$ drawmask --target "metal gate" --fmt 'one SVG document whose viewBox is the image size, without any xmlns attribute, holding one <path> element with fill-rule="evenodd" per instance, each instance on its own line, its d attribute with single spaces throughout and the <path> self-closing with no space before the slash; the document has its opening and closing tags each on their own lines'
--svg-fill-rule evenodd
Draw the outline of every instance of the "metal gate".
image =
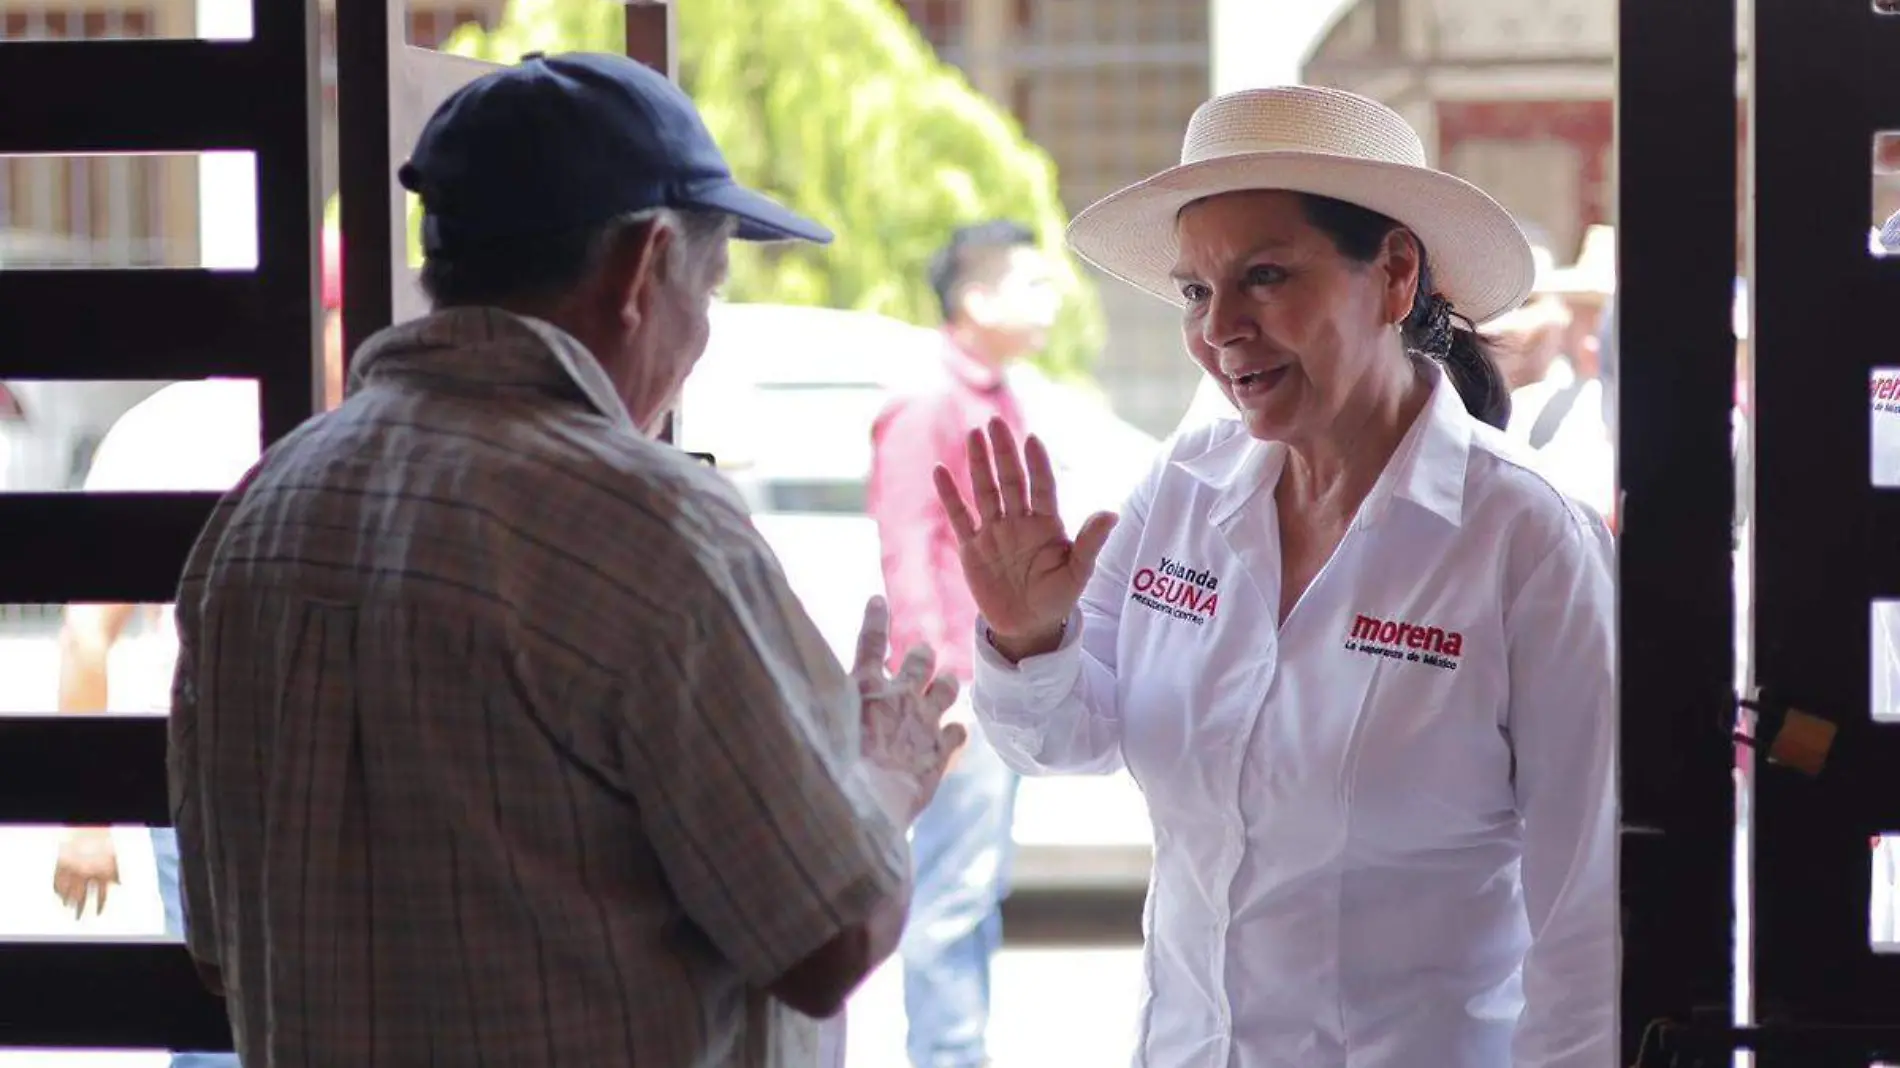
<svg viewBox="0 0 1900 1068">
<path fill-rule="evenodd" d="M 263 438 L 273 441 L 312 413 L 318 386 L 317 195 L 313 185 L 317 90 L 314 4 L 254 2 L 249 39 L 5 40 L 0 48 L 0 155 L 47 156 L 252 152 L 256 179 L 256 270 L 161 269 L 0 269 L 0 379 L 93 381 L 239 377 L 258 382 Z M 182 946 L 149 940 L 141 943 L 10 942 L 0 949 L 0 1047 L 230 1048 L 222 1005 L 203 991 Z M 211 494 L 0 494 L 0 603 L 169 602 L 188 547 L 215 500 Z M 0 723 L 0 823 L 167 824 L 163 719 L 119 716 L 45 717 L 45 708 L 6 708 Z"/>
<path fill-rule="evenodd" d="M 1752 263 L 1756 394 L 1755 680 L 1776 697 L 1839 725 L 1825 771 L 1815 780 L 1772 767 L 1759 772 L 1755 846 L 1757 1005 L 1763 1024 L 1885 1025 L 1900 1022 L 1900 960 L 1873 952 L 1869 937 L 1870 835 L 1900 829 L 1900 728 L 1878 723 L 1870 694 L 1872 601 L 1900 596 L 1900 495 L 1871 483 L 1869 386 L 1878 367 L 1900 363 L 1893 332 L 1894 309 L 1900 308 L 1900 261 L 1869 255 L 1871 175 L 1876 132 L 1900 127 L 1900 21 L 1865 0 L 1754 0 Z M 1865 1062 L 1792 1054 L 1761 1059 L 1763 1067 Z M 1900 1061 L 1900 1045 L 1884 1039 L 1886 1061 Z"/>
<path fill-rule="evenodd" d="M 1870 837 L 1900 828 L 1900 742 L 1870 698 L 1873 601 L 1900 596 L 1900 568 L 1885 551 L 1900 534 L 1900 497 L 1870 482 L 1870 385 L 1882 365 L 1900 364 L 1886 321 L 1900 301 L 1900 260 L 1869 255 L 1870 175 L 1876 133 L 1900 126 L 1900 23 L 1867 0 L 1741 0 L 1707 0 L 1689 5 L 1623 0 L 1619 60 L 1621 475 L 1625 498 L 1620 554 L 1625 943 L 1623 1027 L 1628 1058 L 1650 1037 L 1645 1064 L 1726 1065 L 1734 1049 L 1752 1049 L 1761 1068 L 1900 1062 L 1900 962 L 1870 946 Z M 1748 506 L 1751 637 L 1736 649 L 1729 557 L 1735 482 L 1730 456 L 1735 342 L 1732 329 L 1738 80 L 1746 95 L 1748 307 L 1752 309 L 1752 498 Z M 1732 664 L 1743 652 L 1754 684 L 1740 737 L 1750 741 L 1752 914 L 1741 917 L 1753 968 L 1737 972 L 1731 901 L 1735 701 Z M 1737 27 L 1748 52 L 1738 78 Z M 1731 1000 L 1746 1022 L 1732 1027 Z M 1733 996 L 1752 979 L 1752 999 Z"/>
</svg>

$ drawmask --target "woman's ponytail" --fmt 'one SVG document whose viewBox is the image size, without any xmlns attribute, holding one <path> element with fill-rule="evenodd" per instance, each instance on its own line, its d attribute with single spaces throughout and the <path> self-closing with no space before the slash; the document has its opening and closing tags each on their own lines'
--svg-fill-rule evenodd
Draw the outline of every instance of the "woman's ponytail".
<svg viewBox="0 0 1900 1068">
<path fill-rule="evenodd" d="M 1448 299 L 1433 290 L 1429 264 L 1421 263 L 1418 288 L 1412 311 L 1401 327 L 1408 346 L 1415 353 L 1441 363 L 1469 413 L 1481 421 L 1502 431 L 1508 423 L 1511 409 L 1509 389 L 1491 352 L 1491 342 L 1477 331 L 1476 325 L 1458 314 Z"/>
</svg>

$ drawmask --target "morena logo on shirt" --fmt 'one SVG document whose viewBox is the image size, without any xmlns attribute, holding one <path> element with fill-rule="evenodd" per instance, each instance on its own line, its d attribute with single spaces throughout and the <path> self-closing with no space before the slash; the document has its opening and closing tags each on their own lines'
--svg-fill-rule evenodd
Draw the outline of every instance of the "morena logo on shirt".
<svg viewBox="0 0 1900 1068">
<path fill-rule="evenodd" d="M 1888 374 L 1875 374 L 1870 381 L 1870 393 L 1873 410 L 1877 412 L 1900 413 L 1900 375 Z"/>
<path fill-rule="evenodd" d="M 1191 567 L 1177 560 L 1162 555 L 1157 566 L 1139 568 L 1131 580 L 1130 599 L 1145 607 L 1171 617 L 1200 625 L 1215 616 L 1218 606 L 1218 577 L 1210 571 Z"/>
<path fill-rule="evenodd" d="M 1396 660 L 1423 664 L 1445 670 L 1456 670 L 1462 654 L 1463 634 L 1434 626 L 1378 618 L 1364 614 L 1356 614 L 1345 642 L 1345 649 Z"/>
</svg>

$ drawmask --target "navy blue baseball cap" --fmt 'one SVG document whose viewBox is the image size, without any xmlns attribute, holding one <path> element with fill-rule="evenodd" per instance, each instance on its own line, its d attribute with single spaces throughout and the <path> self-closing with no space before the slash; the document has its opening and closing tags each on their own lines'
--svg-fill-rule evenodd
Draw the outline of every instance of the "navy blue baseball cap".
<svg viewBox="0 0 1900 1068">
<path fill-rule="evenodd" d="M 625 56 L 583 53 L 550 56 L 531 52 L 516 66 L 489 73 L 458 90 L 430 117 L 408 162 L 397 172 L 400 183 L 422 199 L 424 249 L 433 256 L 603 223 L 619 215 L 660 208 L 722 212 L 735 217 L 737 239 L 755 241 L 801 240 L 826 244 L 833 236 L 827 229 L 738 184 L 687 94 L 661 74 Z"/>
</svg>

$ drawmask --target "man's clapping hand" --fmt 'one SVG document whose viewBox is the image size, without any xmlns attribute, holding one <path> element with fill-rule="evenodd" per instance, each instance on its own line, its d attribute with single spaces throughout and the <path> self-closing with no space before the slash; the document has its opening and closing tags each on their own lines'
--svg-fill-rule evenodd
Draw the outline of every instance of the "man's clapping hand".
<svg viewBox="0 0 1900 1068">
<path fill-rule="evenodd" d="M 967 730 L 957 723 L 945 724 L 943 718 L 957 696 L 957 683 L 952 677 L 934 677 L 934 653 L 927 645 L 911 649 L 895 677 L 885 670 L 889 641 L 889 609 L 883 598 L 874 596 L 867 605 L 852 673 L 861 698 L 862 752 L 869 778 L 890 815 L 907 827 L 929 803 L 953 757 L 967 740 Z"/>
</svg>

